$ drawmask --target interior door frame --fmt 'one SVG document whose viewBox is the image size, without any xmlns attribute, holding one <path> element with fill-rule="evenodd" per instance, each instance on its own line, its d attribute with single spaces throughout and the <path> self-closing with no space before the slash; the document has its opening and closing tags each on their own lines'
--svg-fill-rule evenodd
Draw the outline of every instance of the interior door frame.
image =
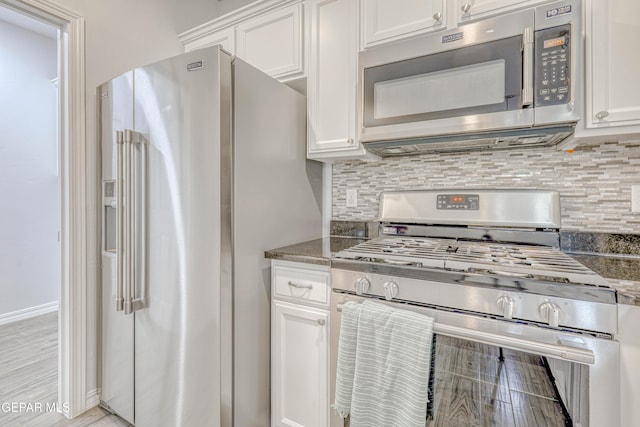
<svg viewBox="0 0 640 427">
<path fill-rule="evenodd" d="M 91 250 L 88 237 L 98 229 L 89 218 L 93 203 L 88 203 L 95 194 L 95 189 L 90 185 L 95 179 L 87 169 L 85 78 L 85 22 L 83 17 L 48 0 L 0 0 L 1 5 L 58 27 L 58 74 L 59 78 L 58 115 L 58 138 L 59 144 L 61 212 L 60 237 L 61 279 L 58 323 L 58 401 L 65 416 L 72 418 L 99 402 L 96 391 L 87 394 L 87 347 L 88 339 L 87 292 L 91 286 L 95 287 L 95 274 L 91 274 L 89 265 Z"/>
</svg>

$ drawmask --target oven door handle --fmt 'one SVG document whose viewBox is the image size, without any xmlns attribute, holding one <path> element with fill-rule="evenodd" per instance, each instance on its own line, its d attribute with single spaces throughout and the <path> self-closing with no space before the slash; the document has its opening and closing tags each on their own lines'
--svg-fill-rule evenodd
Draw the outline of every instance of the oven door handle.
<svg viewBox="0 0 640 427">
<path fill-rule="evenodd" d="M 595 358 L 594 353 L 590 350 L 558 344 L 552 344 L 520 338 L 515 336 L 482 331 L 434 322 L 433 327 L 433 333 L 440 334 L 456 338 L 479 342 L 490 345 L 528 352 L 585 364 L 595 364 Z M 335 307 L 338 312 L 342 311 L 342 302 Z"/>
<path fill-rule="evenodd" d="M 433 329 L 434 333 L 438 333 L 456 338 L 465 339 L 491 345 L 529 352 L 559 358 L 570 361 L 585 364 L 595 364 L 595 359 L 594 353 L 590 350 L 562 345 L 554 345 L 525 339 L 509 335 L 503 335 L 494 333 L 468 329 L 450 325 L 445 325 L 434 322 Z"/>
</svg>

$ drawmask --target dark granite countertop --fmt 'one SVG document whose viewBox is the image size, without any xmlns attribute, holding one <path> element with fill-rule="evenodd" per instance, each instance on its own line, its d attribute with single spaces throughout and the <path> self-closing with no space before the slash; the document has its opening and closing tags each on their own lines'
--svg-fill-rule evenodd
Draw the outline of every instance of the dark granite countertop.
<svg viewBox="0 0 640 427">
<path fill-rule="evenodd" d="M 608 254 L 602 254 L 593 253 L 589 254 L 569 254 L 579 262 L 608 280 L 609 284 L 616 289 L 619 303 L 624 304 L 640 306 L 640 257 L 636 256 L 624 256 Z"/>
<path fill-rule="evenodd" d="M 326 237 L 271 250 L 265 251 L 265 258 L 283 260 L 288 261 L 330 266 L 332 257 L 336 253 L 365 241 L 366 239 L 347 237 Z"/>
<path fill-rule="evenodd" d="M 619 235 L 600 233 L 561 233 L 562 249 L 579 262 L 608 280 L 611 286 L 617 291 L 618 303 L 640 306 L 640 241 L 640 237 L 633 235 Z M 330 266 L 333 255 L 338 252 L 360 243 L 377 235 L 377 223 L 363 224 L 359 222 L 333 221 L 332 226 L 332 233 L 350 236 L 353 237 L 327 237 L 271 250 L 265 252 L 265 258 Z"/>
</svg>

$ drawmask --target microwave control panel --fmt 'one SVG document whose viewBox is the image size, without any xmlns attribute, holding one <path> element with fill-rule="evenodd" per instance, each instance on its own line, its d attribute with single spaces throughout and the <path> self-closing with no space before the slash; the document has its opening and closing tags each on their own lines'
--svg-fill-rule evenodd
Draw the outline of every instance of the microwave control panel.
<svg viewBox="0 0 640 427">
<path fill-rule="evenodd" d="M 537 31 L 535 33 L 535 71 L 534 75 L 535 103 L 536 107 L 565 104 L 571 100 L 571 83 L 570 78 L 572 69 L 571 58 L 571 27 L 569 24 Z"/>
</svg>

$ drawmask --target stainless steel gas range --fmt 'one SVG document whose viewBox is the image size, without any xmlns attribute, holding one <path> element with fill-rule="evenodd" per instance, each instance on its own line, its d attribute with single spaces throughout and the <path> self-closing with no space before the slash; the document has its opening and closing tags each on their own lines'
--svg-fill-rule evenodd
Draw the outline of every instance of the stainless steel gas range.
<svg viewBox="0 0 640 427">
<path fill-rule="evenodd" d="M 537 190 L 468 190 L 464 189 L 382 193 L 380 201 L 380 236 L 337 253 L 332 262 L 332 360 L 334 364 L 340 325 L 340 307 L 347 301 L 375 298 L 394 307 L 415 311 L 434 317 L 434 333 L 461 339 L 541 355 L 547 360 L 565 409 L 573 424 L 581 426 L 617 425 L 619 388 L 619 347 L 614 337 L 617 332 L 617 314 L 616 295 L 604 279 L 559 250 L 560 201 L 558 192 Z M 332 426 L 343 425 L 338 417 L 332 417 Z"/>
</svg>

